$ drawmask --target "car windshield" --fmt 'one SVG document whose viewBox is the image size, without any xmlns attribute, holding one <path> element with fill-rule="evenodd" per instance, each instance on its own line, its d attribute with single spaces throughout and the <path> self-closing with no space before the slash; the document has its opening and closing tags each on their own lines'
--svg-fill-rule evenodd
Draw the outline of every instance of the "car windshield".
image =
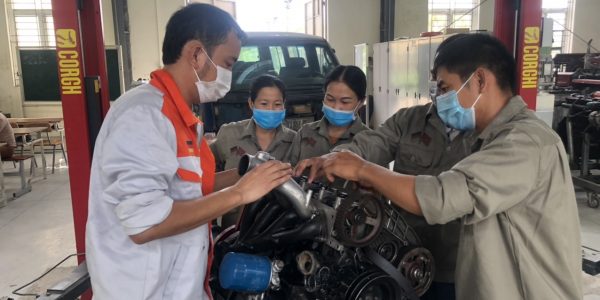
<svg viewBox="0 0 600 300">
<path fill-rule="evenodd" d="M 267 46 L 247 45 L 242 47 L 238 61 L 233 67 L 232 90 L 243 91 L 247 91 L 255 78 L 261 75 L 266 74 L 277 76 L 285 83 L 288 89 L 296 89 L 310 87 L 319 87 L 323 85 L 326 74 L 335 67 L 335 62 L 329 48 L 322 45 L 306 44 L 300 45 L 275 45 Z"/>
</svg>

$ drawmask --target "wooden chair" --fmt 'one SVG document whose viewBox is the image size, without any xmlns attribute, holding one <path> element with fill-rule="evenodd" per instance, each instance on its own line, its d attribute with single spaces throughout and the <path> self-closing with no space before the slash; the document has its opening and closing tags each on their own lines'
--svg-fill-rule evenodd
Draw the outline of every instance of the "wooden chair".
<svg viewBox="0 0 600 300">
<path fill-rule="evenodd" d="M 60 128 L 53 128 L 54 124 L 46 123 L 29 123 L 21 125 L 24 127 L 46 127 L 48 128 L 44 131 L 46 136 L 45 140 L 45 146 L 52 146 L 52 175 L 55 171 L 56 161 L 56 151 L 58 147 L 62 153 L 64 159 L 66 164 L 68 165 L 68 161 L 64 147 L 64 143 L 63 134 L 64 129 Z M 59 134 L 59 136 L 50 136 L 49 133 L 56 130 Z"/>
<path fill-rule="evenodd" d="M 42 158 L 42 171 L 43 179 L 47 179 L 46 168 L 46 160 L 44 154 L 44 139 L 36 139 L 28 144 L 30 147 L 30 153 L 13 155 L 11 158 L 5 158 L 4 161 L 11 161 L 14 163 L 18 163 L 18 172 L 20 179 L 21 185 L 21 189 L 18 191 L 13 193 L 13 198 L 17 198 L 31 191 L 31 180 L 38 175 L 36 175 L 36 169 L 37 163 L 35 160 L 35 147 L 39 147 Z M 26 177 L 25 168 L 24 162 L 30 159 L 30 169 L 28 178 Z"/>
</svg>

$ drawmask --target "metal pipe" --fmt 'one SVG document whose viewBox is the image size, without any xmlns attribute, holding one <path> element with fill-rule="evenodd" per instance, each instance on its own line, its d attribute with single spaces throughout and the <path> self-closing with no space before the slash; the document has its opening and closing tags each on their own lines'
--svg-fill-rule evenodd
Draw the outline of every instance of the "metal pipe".
<svg viewBox="0 0 600 300">
<path fill-rule="evenodd" d="M 575 167 L 575 155 L 573 138 L 572 121 L 570 116 L 567 116 L 566 121 L 566 131 L 568 151 L 569 157 L 569 161 L 572 168 Z M 569 110 L 569 114 L 571 114 L 571 110 Z"/>
<path fill-rule="evenodd" d="M 312 216 L 314 208 L 307 198 L 307 196 L 303 189 L 292 179 L 290 179 L 283 184 L 277 187 L 276 190 L 282 193 L 290 202 L 294 209 L 301 218 L 306 219 Z M 270 153 L 260 151 L 255 155 L 245 154 L 240 160 L 238 171 L 239 175 L 242 176 L 247 172 L 251 170 L 255 167 L 267 161 L 276 159 L 269 154 Z"/>
</svg>

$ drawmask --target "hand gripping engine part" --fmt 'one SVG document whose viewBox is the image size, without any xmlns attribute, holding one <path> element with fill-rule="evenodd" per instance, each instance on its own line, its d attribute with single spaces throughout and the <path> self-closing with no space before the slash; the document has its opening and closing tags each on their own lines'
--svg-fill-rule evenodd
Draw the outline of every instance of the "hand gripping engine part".
<svg viewBox="0 0 600 300">
<path fill-rule="evenodd" d="M 296 212 L 301 218 L 306 219 L 310 218 L 313 214 L 314 208 L 311 204 L 309 199 L 304 191 L 297 182 L 291 179 L 282 184 L 275 189 L 285 195 Z M 240 160 L 238 168 L 239 175 L 242 176 L 247 172 L 251 170 L 255 167 L 263 163 L 275 159 L 269 153 L 260 151 L 255 155 L 245 154 Z"/>
</svg>

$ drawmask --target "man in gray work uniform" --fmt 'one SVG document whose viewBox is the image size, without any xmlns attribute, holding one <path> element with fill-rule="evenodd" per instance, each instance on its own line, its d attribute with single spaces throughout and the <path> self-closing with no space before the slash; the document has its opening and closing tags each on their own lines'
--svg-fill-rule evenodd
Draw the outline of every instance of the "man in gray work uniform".
<svg viewBox="0 0 600 300">
<path fill-rule="evenodd" d="M 376 129 L 372 131 L 368 130 L 358 133 L 350 143 L 335 147 L 333 151 L 349 150 L 359 155 L 366 160 L 385 167 L 394 160 L 394 171 L 401 173 L 416 175 L 420 174 L 437 175 L 447 170 L 471 153 L 472 135 L 447 128 L 440 119 L 433 103 L 422 105 L 401 109 Z M 414 228 L 424 244 L 433 254 L 436 264 L 435 278 L 431 288 L 421 299 L 454 299 L 454 275 L 460 227 L 458 220 L 442 225 L 428 225 L 424 218 L 405 212 L 404 216 L 408 223 Z M 318 164 L 321 158 L 317 157 L 302 162 L 297 169 L 314 164 Z"/>
<path fill-rule="evenodd" d="M 394 172 L 365 160 L 352 152 L 338 152 L 325 155 L 311 168 L 311 178 L 322 172 L 330 181 L 337 177 L 358 182 L 379 192 L 398 206 L 416 215 L 423 215 L 429 224 L 446 224 L 460 218 L 460 233 L 455 278 L 457 299 L 582 299 L 580 231 L 577 206 L 567 157 L 560 138 L 542 121 L 531 112 L 516 91 L 514 58 L 499 40 L 486 34 L 459 34 L 444 41 L 437 50 L 433 71 L 438 87 L 436 106 L 440 119 L 449 127 L 477 134 L 472 154 L 438 175 L 413 175 Z"/>
</svg>

